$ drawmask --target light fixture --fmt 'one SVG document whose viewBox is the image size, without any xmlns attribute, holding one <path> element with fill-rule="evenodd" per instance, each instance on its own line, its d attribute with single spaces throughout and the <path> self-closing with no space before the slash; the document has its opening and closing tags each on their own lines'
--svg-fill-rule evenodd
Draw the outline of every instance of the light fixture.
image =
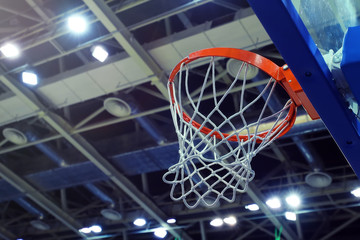
<svg viewBox="0 0 360 240">
<path fill-rule="evenodd" d="M 233 216 L 231 216 L 224 218 L 224 220 L 223 221 L 227 224 L 232 226 L 236 224 L 237 223 L 237 219 Z"/>
<path fill-rule="evenodd" d="M 300 206 L 301 202 L 301 201 L 300 197 L 296 194 L 292 194 L 288 196 L 287 195 L 286 199 L 285 199 L 288 205 L 295 208 Z"/>
<path fill-rule="evenodd" d="M 285 212 L 285 218 L 290 221 L 296 221 L 296 213 L 294 212 Z"/>
<path fill-rule="evenodd" d="M 30 224 L 35 228 L 42 231 L 45 231 L 50 229 L 50 225 L 41 220 L 33 220 L 29 222 L 31 223 Z"/>
<path fill-rule="evenodd" d="M 275 197 L 273 197 L 266 201 L 266 203 L 270 208 L 275 209 L 279 208 L 281 207 L 281 203 L 279 198 Z"/>
<path fill-rule="evenodd" d="M 213 219 L 210 223 L 210 225 L 215 227 L 219 227 L 223 225 L 223 220 L 220 218 L 217 218 Z"/>
<path fill-rule="evenodd" d="M 146 224 L 146 220 L 143 218 L 138 218 L 134 220 L 133 224 L 140 227 L 145 225 Z"/>
<path fill-rule="evenodd" d="M 168 219 L 167 218 L 167 222 L 168 224 L 172 224 L 176 223 L 176 219 L 172 218 Z"/>
<path fill-rule="evenodd" d="M 70 30 L 76 33 L 84 33 L 87 28 L 87 23 L 84 17 L 83 17 L 79 15 L 72 15 L 74 16 L 70 16 L 67 21 L 67 24 Z"/>
<path fill-rule="evenodd" d="M 92 56 L 98 60 L 98 61 L 103 62 L 106 60 L 109 54 L 108 53 L 102 46 L 99 45 L 92 48 Z"/>
<path fill-rule="evenodd" d="M 117 211 L 111 208 L 105 208 L 107 209 L 102 209 L 100 213 L 101 213 L 102 216 L 110 220 L 114 221 L 118 221 L 122 219 L 122 215 Z"/>
<path fill-rule="evenodd" d="M 351 195 L 352 194 L 356 197 L 360 198 L 360 187 L 357 188 L 351 191 Z"/>
<path fill-rule="evenodd" d="M 22 81 L 27 84 L 32 85 L 37 85 L 38 83 L 38 78 L 36 74 L 32 72 L 23 72 L 22 75 Z"/>
<path fill-rule="evenodd" d="M 11 43 L 7 43 L 3 45 L 0 48 L 0 50 L 5 57 L 12 58 L 16 57 L 20 55 L 20 51 L 18 47 L 15 45 Z"/>
<path fill-rule="evenodd" d="M 250 205 L 246 205 L 245 208 L 246 209 L 250 210 L 251 211 L 258 211 L 259 210 L 259 206 L 256 204 L 248 204 Z"/>
<path fill-rule="evenodd" d="M 87 234 L 91 233 L 91 229 L 87 227 L 86 227 L 79 229 L 79 232 L 86 234 Z"/>
<path fill-rule="evenodd" d="M 89 228 L 92 232 L 97 233 L 103 232 L 102 231 L 102 230 L 101 226 L 97 225 L 94 225 Z"/>
<path fill-rule="evenodd" d="M 165 228 L 161 227 L 154 230 L 154 235 L 159 238 L 164 238 L 167 234 L 167 232 Z"/>
</svg>

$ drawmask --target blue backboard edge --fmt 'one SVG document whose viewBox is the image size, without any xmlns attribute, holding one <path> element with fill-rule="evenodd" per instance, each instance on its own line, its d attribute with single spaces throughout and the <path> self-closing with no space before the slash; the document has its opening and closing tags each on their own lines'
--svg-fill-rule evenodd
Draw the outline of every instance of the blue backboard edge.
<svg viewBox="0 0 360 240">
<path fill-rule="evenodd" d="M 360 138 L 357 130 L 358 124 L 353 125 L 356 122 L 354 114 L 348 108 L 345 101 L 337 90 L 330 71 L 295 8 L 290 0 L 247 0 L 280 53 L 292 71 L 315 108 L 334 139 L 358 177 L 360 176 Z"/>
</svg>

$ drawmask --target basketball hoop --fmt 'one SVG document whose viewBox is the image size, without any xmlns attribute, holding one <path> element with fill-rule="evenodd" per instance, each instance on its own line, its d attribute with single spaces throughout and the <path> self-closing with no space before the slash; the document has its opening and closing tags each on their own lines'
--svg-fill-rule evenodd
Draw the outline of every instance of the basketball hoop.
<svg viewBox="0 0 360 240">
<path fill-rule="evenodd" d="M 257 54 L 243 50 L 228 48 L 212 48 L 198 51 L 191 54 L 176 65 L 169 78 L 168 85 L 171 112 L 179 142 L 179 162 L 170 167 L 163 177 L 164 182 L 172 185 L 170 196 L 173 200 L 182 200 L 188 208 L 194 208 L 200 204 L 209 207 L 215 206 L 222 199 L 233 203 L 238 192 L 245 192 L 250 181 L 254 178 L 255 174 L 251 167 L 251 161 L 257 153 L 290 130 L 295 121 L 297 107 L 305 103 L 305 107 L 313 116 L 317 115 L 294 77 L 289 69 L 280 67 L 271 61 Z M 227 59 L 234 59 L 240 62 L 235 78 L 224 87 L 216 75 L 216 69 L 219 63 Z M 247 79 L 248 66 L 257 68 L 266 79 L 259 82 L 265 85 L 256 96 L 249 97 L 246 93 L 246 89 L 251 85 L 256 86 L 256 82 Z M 277 111 L 269 111 L 269 104 L 278 85 L 282 87 L 290 97 Z M 203 80 L 189 81 L 190 70 L 194 66 L 203 66 L 204 62 L 208 62 L 208 67 L 204 69 Z M 229 99 L 233 99 L 238 109 L 237 111 L 229 111 Z M 254 117 L 255 108 L 258 114 Z"/>
</svg>

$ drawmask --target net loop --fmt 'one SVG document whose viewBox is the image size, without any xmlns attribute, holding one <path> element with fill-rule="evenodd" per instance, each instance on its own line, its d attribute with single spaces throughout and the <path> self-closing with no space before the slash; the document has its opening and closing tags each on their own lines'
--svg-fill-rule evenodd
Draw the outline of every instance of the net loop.
<svg viewBox="0 0 360 240">
<path fill-rule="evenodd" d="M 249 182 L 253 180 L 255 173 L 251 166 L 251 161 L 259 152 L 288 131 L 294 123 L 296 115 L 296 106 L 290 98 L 280 109 L 270 112 L 269 107 L 276 86 L 281 85 L 284 78 L 278 66 L 266 59 L 256 54 L 238 49 L 227 49 L 220 54 L 219 49 L 207 49 L 189 55 L 176 66 L 170 76 L 168 84 L 168 90 L 170 98 L 170 108 L 176 132 L 179 142 L 179 161 L 168 169 L 163 178 L 164 182 L 171 185 L 170 197 L 176 201 L 182 200 L 188 208 L 195 208 L 200 204 L 207 207 L 215 207 L 221 199 L 230 202 L 235 201 L 236 194 L 247 191 Z M 219 87 L 218 79 L 216 71 L 217 61 L 221 61 L 224 57 L 237 59 L 242 62 L 233 81 L 229 82 L 224 91 L 224 86 Z M 257 86 L 246 78 L 250 65 L 259 68 L 269 77 L 261 82 L 266 84 L 258 95 L 249 100 L 246 91 L 250 85 Z M 197 82 L 197 89 L 193 89 L 194 82 L 190 82 L 189 75 L 194 60 L 201 60 L 203 65 L 204 58 L 209 60 L 202 82 Z M 238 110 L 228 113 L 229 99 L 233 99 Z M 255 118 L 251 113 L 256 107 L 258 114 Z M 266 129 L 261 129 L 267 124 Z"/>
</svg>

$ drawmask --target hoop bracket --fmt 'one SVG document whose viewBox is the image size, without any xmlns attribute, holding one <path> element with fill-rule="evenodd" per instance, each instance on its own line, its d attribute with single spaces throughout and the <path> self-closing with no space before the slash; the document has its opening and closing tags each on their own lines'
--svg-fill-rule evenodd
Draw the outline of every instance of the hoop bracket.
<svg viewBox="0 0 360 240">
<path fill-rule="evenodd" d="M 280 70 L 285 77 L 285 78 L 281 83 L 297 106 L 298 106 L 302 105 L 312 120 L 320 119 L 320 117 L 308 98 L 297 80 L 290 69 L 285 64 Z"/>
</svg>

